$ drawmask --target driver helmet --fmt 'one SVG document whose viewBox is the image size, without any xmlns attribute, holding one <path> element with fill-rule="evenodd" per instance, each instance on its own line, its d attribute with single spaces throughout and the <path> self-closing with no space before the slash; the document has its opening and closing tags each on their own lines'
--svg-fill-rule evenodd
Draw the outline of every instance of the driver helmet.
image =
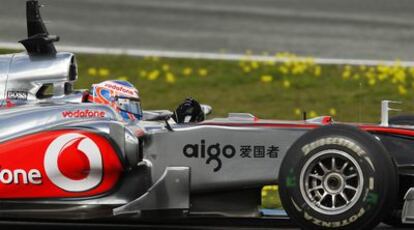
<svg viewBox="0 0 414 230">
<path fill-rule="evenodd" d="M 141 107 L 140 100 L 137 89 L 130 83 L 126 81 L 114 80 L 106 81 L 97 84 L 93 84 L 91 91 L 88 97 L 88 101 L 94 103 L 103 104 L 111 106 L 114 110 L 120 114 L 124 121 L 129 121 L 142 120 L 143 115 Z"/>
</svg>

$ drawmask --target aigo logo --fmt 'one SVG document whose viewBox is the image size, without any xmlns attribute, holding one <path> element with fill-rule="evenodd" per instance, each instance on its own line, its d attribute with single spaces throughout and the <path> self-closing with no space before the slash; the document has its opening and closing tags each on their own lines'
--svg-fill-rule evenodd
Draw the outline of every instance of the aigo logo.
<svg viewBox="0 0 414 230">
<path fill-rule="evenodd" d="M 52 141 L 45 152 L 44 163 L 44 169 L 49 179 L 53 184 L 62 189 L 69 192 L 82 192 L 90 190 L 96 187 L 101 183 L 103 175 L 103 166 L 101 153 L 96 143 L 91 139 L 79 133 L 68 133 L 58 137 Z M 64 152 L 69 148 L 73 147 L 74 145 L 84 159 L 83 161 L 89 169 L 84 178 L 80 178 L 72 174 L 76 172 L 69 170 L 62 170 L 62 167 L 72 162 L 64 162 L 64 159 L 59 158 L 66 158 Z M 71 150 L 69 153 L 72 158 L 74 153 Z"/>
</svg>

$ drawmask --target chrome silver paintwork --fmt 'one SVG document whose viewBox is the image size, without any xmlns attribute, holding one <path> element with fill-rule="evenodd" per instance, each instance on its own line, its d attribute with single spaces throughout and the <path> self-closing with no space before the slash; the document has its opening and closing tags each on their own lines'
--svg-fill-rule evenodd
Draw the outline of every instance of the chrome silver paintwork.
<svg viewBox="0 0 414 230">
<path fill-rule="evenodd" d="M 0 98 L 3 99 L 6 97 L 6 86 L 7 78 L 9 73 L 9 69 L 14 56 L 14 54 L 10 54 L 8 55 L 0 55 Z"/>
<path fill-rule="evenodd" d="M 0 55 L 0 101 L 4 102 L 7 97 L 7 91 L 23 91 L 27 92 L 27 101 L 36 101 L 40 99 L 36 95 L 41 87 L 46 84 L 53 84 L 53 98 L 60 98 L 65 96 L 65 83 L 72 83 L 78 76 L 70 76 L 70 65 L 76 65 L 76 61 L 74 55 L 71 53 L 61 52 L 56 54 L 56 56 L 30 56 L 26 53 L 20 53 L 9 55 Z"/>
<path fill-rule="evenodd" d="M 414 187 L 411 187 L 406 193 L 404 197 L 404 203 L 402 213 L 402 223 L 409 224 L 414 224 Z"/>
<path fill-rule="evenodd" d="M 167 167 L 164 172 L 161 178 L 149 188 L 147 192 L 135 200 L 113 210 L 114 215 L 139 213 L 145 210 L 164 210 L 168 209 L 181 210 L 188 210 L 190 207 L 190 167 Z"/>
<path fill-rule="evenodd" d="M 53 128 L 67 124 L 88 120 L 101 120 L 116 121 L 120 119 L 118 114 L 108 106 L 86 103 L 82 104 L 60 103 L 50 103 L 46 104 L 26 105 L 5 109 L 0 109 L 0 141 L 5 141 L 22 135 Z M 88 118 L 76 117 L 64 117 L 64 112 L 85 111 L 87 110 L 92 111 L 99 111 L 103 113 L 105 117 L 92 117 Z"/>
<path fill-rule="evenodd" d="M 191 168 L 191 187 L 192 191 L 208 191 L 241 187 L 254 187 L 259 185 L 272 184 L 277 182 L 280 165 L 288 149 L 307 130 L 299 129 L 280 129 L 244 127 L 229 127 L 217 125 L 197 125 L 190 127 L 176 127 L 172 133 L 164 129 L 160 129 L 147 136 L 144 147 L 144 158 L 151 162 L 154 166 L 152 169 L 153 182 L 157 181 L 162 175 L 166 167 L 171 166 L 183 166 Z M 277 158 L 244 158 L 238 154 L 231 158 L 219 157 L 221 162 L 221 168 L 218 172 L 213 170 L 217 165 L 218 161 L 213 161 L 206 163 L 208 157 L 202 158 L 189 158 L 183 155 L 183 149 L 186 144 L 200 144 L 200 140 L 205 140 L 206 145 L 218 144 L 222 147 L 225 145 L 233 145 L 237 150 L 242 144 L 250 145 L 267 146 L 274 145 L 279 147 L 279 154 Z"/>
</svg>

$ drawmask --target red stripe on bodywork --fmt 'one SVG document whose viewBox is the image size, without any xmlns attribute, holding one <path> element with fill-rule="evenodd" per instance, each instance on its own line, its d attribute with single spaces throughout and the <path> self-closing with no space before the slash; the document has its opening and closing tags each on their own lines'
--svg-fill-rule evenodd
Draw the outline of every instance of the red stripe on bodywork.
<svg viewBox="0 0 414 230">
<path fill-rule="evenodd" d="M 240 127 L 261 127 L 280 128 L 306 128 L 310 129 L 319 127 L 322 125 L 316 124 L 296 123 L 214 123 L 208 122 L 210 123 L 202 123 L 198 125 L 210 125 L 221 126 Z"/>
<path fill-rule="evenodd" d="M 297 128 L 312 129 L 320 127 L 327 124 L 323 124 L 289 123 L 219 123 L 209 122 L 207 123 L 202 123 L 199 125 L 212 125 L 219 126 L 242 127 L 258 127 L 279 128 Z M 402 135 L 409 136 L 414 136 L 414 130 L 410 129 L 399 128 L 391 127 L 387 127 L 371 125 L 355 125 L 359 128 L 368 132 L 383 133 Z"/>
<path fill-rule="evenodd" d="M 399 128 L 391 127 L 372 126 L 367 125 L 363 125 L 358 127 L 362 128 L 361 129 L 369 132 L 382 133 L 394 134 L 401 135 L 410 136 L 414 136 L 414 130 L 408 129 Z"/>
</svg>

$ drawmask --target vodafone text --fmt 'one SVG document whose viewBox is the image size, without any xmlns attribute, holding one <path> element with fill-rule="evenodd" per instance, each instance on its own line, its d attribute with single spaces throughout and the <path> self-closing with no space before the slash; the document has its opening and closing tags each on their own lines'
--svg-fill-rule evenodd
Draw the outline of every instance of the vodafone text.
<svg viewBox="0 0 414 230">
<path fill-rule="evenodd" d="M 136 93 L 132 90 L 125 87 L 111 84 L 105 84 L 105 87 L 127 94 L 134 96 Z"/>
<path fill-rule="evenodd" d="M 32 184 L 37 185 L 42 184 L 42 176 L 39 170 L 35 169 L 31 169 L 27 172 L 26 170 L 22 169 L 16 169 L 12 170 L 8 169 L 1 169 L 0 167 L 0 183 L 8 185 L 9 184 Z"/>
<path fill-rule="evenodd" d="M 65 111 L 63 111 L 62 114 L 63 118 L 94 118 L 99 117 L 103 118 L 106 115 L 104 111 L 94 110 L 84 109 L 86 110 Z"/>
</svg>

